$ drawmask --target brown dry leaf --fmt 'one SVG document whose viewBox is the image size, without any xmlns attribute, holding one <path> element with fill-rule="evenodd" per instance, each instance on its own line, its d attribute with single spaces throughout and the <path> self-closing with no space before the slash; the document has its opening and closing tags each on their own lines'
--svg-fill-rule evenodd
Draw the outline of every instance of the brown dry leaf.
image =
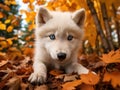
<svg viewBox="0 0 120 90">
<path fill-rule="evenodd" d="M 77 80 L 78 76 L 79 75 L 65 75 L 64 80 L 62 81 L 67 82 Z"/>
<path fill-rule="evenodd" d="M 80 85 L 80 90 L 95 90 L 93 86 L 91 85 L 84 84 Z"/>
<path fill-rule="evenodd" d="M 8 58 L 10 60 L 19 60 L 23 59 L 23 55 L 22 54 L 17 48 L 13 47 L 12 47 L 10 48 L 9 48 L 7 52 Z"/>
<path fill-rule="evenodd" d="M 49 90 L 47 85 L 39 85 L 41 86 L 37 86 L 33 89 L 36 90 Z"/>
<path fill-rule="evenodd" d="M 10 11 L 10 8 L 6 5 L 0 3 L 0 8 L 1 8 L 7 11 Z"/>
<path fill-rule="evenodd" d="M 91 72 L 87 73 L 89 74 L 81 74 L 80 77 L 83 83 L 91 85 L 94 85 L 98 83 L 99 81 L 99 76 Z"/>
<path fill-rule="evenodd" d="M 21 90 L 27 90 L 27 89 L 29 85 L 27 82 L 27 84 L 25 83 L 21 83 L 20 88 L 21 86 Z"/>
<path fill-rule="evenodd" d="M 49 73 L 54 76 L 57 76 L 63 74 L 63 71 L 58 70 L 54 69 L 56 70 L 51 70 Z"/>
<path fill-rule="evenodd" d="M 118 84 L 120 87 L 120 72 L 116 72 L 118 71 L 114 72 L 105 72 L 103 80 L 105 82 L 110 82 L 110 80 L 113 87 L 117 87 Z"/>
<path fill-rule="evenodd" d="M 20 88 L 21 79 L 18 77 L 14 77 L 10 79 L 9 79 L 8 83 L 5 84 L 9 87 L 9 90 L 19 90 Z"/>
<path fill-rule="evenodd" d="M 76 80 L 72 82 L 68 82 L 62 85 L 62 90 L 75 90 L 75 87 L 81 84 L 82 82 L 82 80 Z"/>
<path fill-rule="evenodd" d="M 116 50 L 118 51 L 112 51 L 107 54 L 103 54 L 101 58 L 105 63 L 120 63 L 120 49 Z"/>
<path fill-rule="evenodd" d="M 8 63 L 8 59 L 7 61 L 4 60 L 0 62 L 0 67 L 1 67 Z"/>
<path fill-rule="evenodd" d="M 8 75 L 7 73 L 2 79 L 1 81 L 0 79 L 0 88 L 3 88 L 5 85 L 8 79 L 9 79 L 14 76 L 15 73 L 10 70 L 7 71 Z"/>
</svg>

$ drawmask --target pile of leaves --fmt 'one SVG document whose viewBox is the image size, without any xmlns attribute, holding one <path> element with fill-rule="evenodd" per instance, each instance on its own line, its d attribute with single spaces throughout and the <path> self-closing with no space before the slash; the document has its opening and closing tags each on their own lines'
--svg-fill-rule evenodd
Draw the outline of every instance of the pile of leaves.
<svg viewBox="0 0 120 90">
<path fill-rule="evenodd" d="M 112 51 L 107 54 L 103 54 L 100 58 L 97 54 L 85 55 L 80 55 L 78 59 L 78 62 L 90 69 L 90 73 L 86 74 L 79 75 L 75 73 L 67 74 L 63 72 L 65 71 L 59 70 L 52 70 L 48 72 L 48 78 L 46 83 L 45 84 L 37 85 L 30 84 L 30 82 L 28 82 L 28 79 L 30 75 L 33 71 L 32 67 L 33 61 L 33 56 L 28 55 L 30 56 L 24 55 L 22 54 L 18 56 L 14 54 L 10 51 L 6 53 L 0 53 L 0 89 L 5 90 L 50 90 L 48 89 L 53 90 L 120 90 L 120 50 L 116 50 L 118 51 Z M 97 74 L 95 74 L 91 71 L 93 71 Z M 29 53 L 29 50 L 28 51 Z M 15 51 L 14 52 L 15 54 Z"/>
</svg>

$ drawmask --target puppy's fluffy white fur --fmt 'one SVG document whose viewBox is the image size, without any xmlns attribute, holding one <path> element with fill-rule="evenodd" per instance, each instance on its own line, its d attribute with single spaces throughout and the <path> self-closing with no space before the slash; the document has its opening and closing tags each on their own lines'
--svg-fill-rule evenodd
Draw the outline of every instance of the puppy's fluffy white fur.
<svg viewBox="0 0 120 90">
<path fill-rule="evenodd" d="M 47 71 L 49 67 L 51 67 L 59 69 L 64 68 L 66 72 L 66 73 L 70 73 L 75 72 L 79 74 L 84 74 L 89 72 L 89 70 L 84 67 L 80 64 L 78 64 L 77 59 L 77 54 L 82 40 L 83 34 L 83 29 L 85 18 L 85 10 L 83 9 L 78 10 L 73 13 L 67 12 L 52 12 L 48 10 L 43 7 L 41 7 L 38 11 L 36 17 L 36 27 L 35 34 L 36 38 L 35 45 L 35 51 L 34 62 L 33 66 L 34 72 L 30 75 L 29 80 L 31 82 L 43 83 L 46 82 L 47 76 Z M 59 53 L 66 54 L 61 58 L 59 58 L 58 55 Z M 50 35 L 53 35 L 52 40 L 50 36 Z M 68 37 L 71 36 L 73 37 Z M 69 38 L 71 39 L 68 39 Z"/>
</svg>

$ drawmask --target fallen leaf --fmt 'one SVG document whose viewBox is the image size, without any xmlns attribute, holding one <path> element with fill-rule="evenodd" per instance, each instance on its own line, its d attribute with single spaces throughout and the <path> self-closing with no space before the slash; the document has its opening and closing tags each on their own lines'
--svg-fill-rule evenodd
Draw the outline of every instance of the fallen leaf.
<svg viewBox="0 0 120 90">
<path fill-rule="evenodd" d="M 91 85 L 94 85 L 98 83 L 99 81 L 99 76 L 91 72 L 87 73 L 89 74 L 81 74 L 80 77 L 83 83 Z"/>
<path fill-rule="evenodd" d="M 9 87 L 9 90 L 19 90 L 20 88 L 21 79 L 18 77 L 14 77 L 10 79 L 9 79 L 8 83 L 5 84 Z"/>
<path fill-rule="evenodd" d="M 84 84 L 80 85 L 80 90 L 95 90 L 93 86 L 91 85 Z"/>
<path fill-rule="evenodd" d="M 22 83 L 20 84 L 21 90 L 27 90 L 27 89 L 29 85 L 28 83 L 26 84 L 27 83 Z"/>
<path fill-rule="evenodd" d="M 79 75 L 65 75 L 64 80 L 62 81 L 67 82 L 77 80 L 78 76 Z"/>
<path fill-rule="evenodd" d="M 5 60 L 7 60 L 6 53 L 0 52 L 0 61 Z"/>
<path fill-rule="evenodd" d="M 56 70 L 51 70 L 49 73 L 54 76 L 57 76 L 62 74 L 63 72 L 64 71 Z"/>
<path fill-rule="evenodd" d="M 118 71 L 114 72 L 105 72 L 103 79 L 103 82 L 111 82 L 111 83 L 113 87 L 117 87 L 118 84 L 120 87 L 120 72 L 116 72 Z"/>
<path fill-rule="evenodd" d="M 118 51 L 112 51 L 107 54 L 103 54 L 101 58 L 105 63 L 120 63 L 120 49 L 116 50 Z"/>
<path fill-rule="evenodd" d="M 47 85 L 39 85 L 41 86 L 37 86 L 33 89 L 36 90 L 49 90 Z"/>
<path fill-rule="evenodd" d="M 2 79 L 0 83 L 0 88 L 3 88 L 8 80 L 12 77 L 14 76 L 14 72 L 9 71 L 8 74 L 5 75 Z"/>
<path fill-rule="evenodd" d="M 7 61 L 4 60 L 0 62 L 0 67 L 1 67 L 8 63 L 8 59 Z"/>
<path fill-rule="evenodd" d="M 62 90 L 75 90 L 75 87 L 81 84 L 82 82 L 82 80 L 74 80 L 76 81 L 68 82 L 62 85 Z"/>
</svg>

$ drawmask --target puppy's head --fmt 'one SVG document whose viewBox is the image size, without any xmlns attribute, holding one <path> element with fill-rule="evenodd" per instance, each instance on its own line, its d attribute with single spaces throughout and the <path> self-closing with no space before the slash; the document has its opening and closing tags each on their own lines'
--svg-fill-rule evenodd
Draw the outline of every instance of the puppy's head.
<svg viewBox="0 0 120 90">
<path fill-rule="evenodd" d="M 78 10 L 73 13 L 63 12 L 51 12 L 46 9 L 42 7 L 41 7 L 38 12 L 36 18 L 36 32 L 35 30 L 36 40 L 39 41 L 43 46 L 43 47 L 53 60 L 55 60 L 59 62 L 64 62 L 71 59 L 72 57 L 76 55 L 81 43 L 83 35 L 83 30 L 82 30 L 84 25 L 85 17 L 85 10 L 83 9 Z"/>
</svg>

